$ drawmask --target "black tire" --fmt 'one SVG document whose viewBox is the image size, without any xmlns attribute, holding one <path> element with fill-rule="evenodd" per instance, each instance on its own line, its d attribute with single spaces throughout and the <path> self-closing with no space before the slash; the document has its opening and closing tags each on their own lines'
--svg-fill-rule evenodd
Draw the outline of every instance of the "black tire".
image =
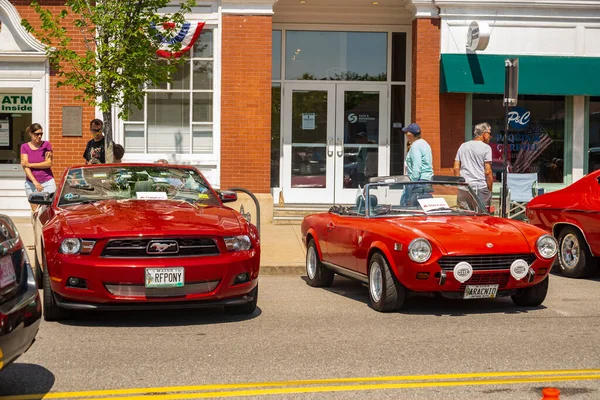
<svg viewBox="0 0 600 400">
<path fill-rule="evenodd" d="M 307 281 L 310 286 L 315 287 L 327 287 L 331 286 L 334 279 L 334 272 L 323 265 L 319 257 L 314 239 L 311 239 L 307 248 L 306 259 L 306 263 Z"/>
<path fill-rule="evenodd" d="M 51 290 L 50 278 L 45 264 L 44 266 L 43 275 L 43 313 L 45 321 L 58 321 L 67 318 L 69 315 L 69 310 L 59 307 L 56 302 L 52 288 Z"/>
<path fill-rule="evenodd" d="M 34 252 L 34 273 L 36 282 L 38 289 L 42 289 L 43 287 L 43 275 L 40 263 L 39 262 L 37 255 L 37 249 L 35 249 Z"/>
<path fill-rule="evenodd" d="M 379 312 L 389 312 L 401 309 L 406 299 L 406 289 L 396 278 L 387 261 L 383 255 L 379 253 L 375 253 L 369 260 L 369 294 L 372 307 Z"/>
<path fill-rule="evenodd" d="M 591 276 L 597 271 L 597 261 L 592 255 L 585 240 L 579 230 L 573 227 L 565 227 L 560 232 L 558 236 L 558 263 L 560 270 L 564 276 L 575 278 L 586 278 Z"/>
<path fill-rule="evenodd" d="M 511 296 L 511 298 L 515 304 L 519 306 L 530 307 L 535 307 L 541 305 L 545 299 L 547 294 L 549 283 L 549 277 L 546 277 L 543 281 L 534 286 L 529 287 L 524 289 L 520 289 L 516 294 Z"/>
<path fill-rule="evenodd" d="M 257 307 L 258 293 L 258 284 L 252 292 L 253 296 L 254 296 L 253 300 L 247 303 L 239 305 L 227 306 L 226 305 L 225 310 L 228 314 L 239 315 L 243 314 L 246 315 L 253 314 Z"/>
</svg>

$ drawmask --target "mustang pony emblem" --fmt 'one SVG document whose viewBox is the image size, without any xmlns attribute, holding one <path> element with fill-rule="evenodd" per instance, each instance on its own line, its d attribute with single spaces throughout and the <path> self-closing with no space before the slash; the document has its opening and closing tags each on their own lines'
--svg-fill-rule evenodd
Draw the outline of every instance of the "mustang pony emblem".
<svg viewBox="0 0 600 400">
<path fill-rule="evenodd" d="M 162 254 L 177 253 L 179 249 L 178 248 L 178 243 L 174 240 L 164 240 L 160 241 L 151 241 L 148 245 L 147 249 L 147 253 L 156 254 Z"/>
<path fill-rule="evenodd" d="M 488 243 L 485 245 L 489 248 L 493 248 L 493 244 L 492 243 Z"/>
</svg>

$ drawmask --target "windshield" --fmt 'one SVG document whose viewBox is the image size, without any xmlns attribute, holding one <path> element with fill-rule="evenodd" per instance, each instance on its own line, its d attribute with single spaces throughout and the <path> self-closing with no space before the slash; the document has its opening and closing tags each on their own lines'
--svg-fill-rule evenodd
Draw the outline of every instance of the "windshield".
<svg viewBox="0 0 600 400">
<path fill-rule="evenodd" d="M 487 210 L 474 191 L 465 183 L 443 183 L 411 182 L 400 183 L 394 182 L 392 183 L 375 183 L 366 185 L 362 195 L 357 200 L 357 213 L 365 215 L 365 205 L 369 208 L 368 216 L 397 215 L 453 215 L 488 214 Z M 368 206 L 364 200 L 368 195 Z"/>
<path fill-rule="evenodd" d="M 177 200 L 216 206 L 221 204 L 204 178 L 193 169 L 165 166 L 148 166 L 120 165 L 107 167 L 82 167 L 69 170 L 61 192 L 58 205 L 63 206 L 73 204 L 88 203 L 106 200 Z"/>
</svg>

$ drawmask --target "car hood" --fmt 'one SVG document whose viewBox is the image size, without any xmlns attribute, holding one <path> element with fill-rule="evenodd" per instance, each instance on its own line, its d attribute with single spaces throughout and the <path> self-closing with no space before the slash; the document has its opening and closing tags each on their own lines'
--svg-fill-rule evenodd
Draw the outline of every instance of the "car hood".
<svg viewBox="0 0 600 400">
<path fill-rule="evenodd" d="M 88 204 L 73 205 L 61 208 L 60 213 L 75 235 L 92 237 L 109 235 L 114 236 L 136 234 L 196 234 L 200 235 L 211 234 L 215 235 L 236 234 L 240 232 L 241 226 L 234 211 L 226 207 L 200 206 L 183 201 L 120 200 L 109 200 Z"/>
<path fill-rule="evenodd" d="M 402 228 L 408 229 L 418 237 L 423 237 L 436 244 L 449 255 L 456 254 L 478 254 L 511 253 L 528 253 L 532 251 L 528 241 L 515 222 L 496 217 L 486 216 L 461 217 L 445 216 L 429 216 L 406 219 L 397 219 L 390 221 Z"/>
</svg>

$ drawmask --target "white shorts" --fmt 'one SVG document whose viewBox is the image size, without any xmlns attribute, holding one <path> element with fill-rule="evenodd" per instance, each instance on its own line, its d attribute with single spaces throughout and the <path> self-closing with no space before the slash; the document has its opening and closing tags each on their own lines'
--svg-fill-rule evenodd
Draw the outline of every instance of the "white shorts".
<svg viewBox="0 0 600 400">
<path fill-rule="evenodd" d="M 54 178 L 42 183 L 41 184 L 43 188 L 43 192 L 52 193 L 56 192 L 56 184 Z M 25 183 L 25 189 L 27 197 L 29 197 L 32 193 L 37 192 L 37 190 L 34 184 L 30 181 L 26 180 Z"/>
</svg>

